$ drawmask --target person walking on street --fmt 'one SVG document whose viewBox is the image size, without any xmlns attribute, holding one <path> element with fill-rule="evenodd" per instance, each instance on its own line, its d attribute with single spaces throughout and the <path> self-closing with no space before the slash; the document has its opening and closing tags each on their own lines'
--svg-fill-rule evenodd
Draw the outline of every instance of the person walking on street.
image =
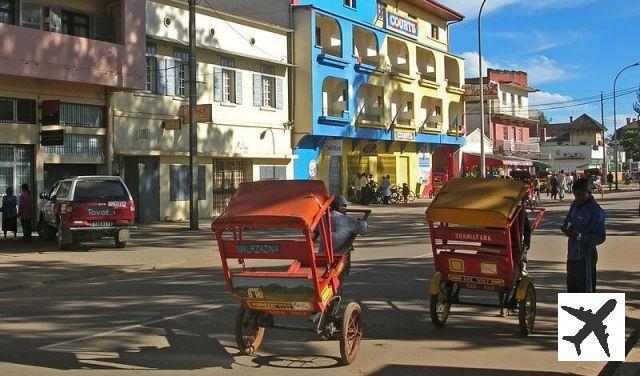
<svg viewBox="0 0 640 376">
<path fill-rule="evenodd" d="M 403 199 L 405 204 L 408 204 L 408 197 L 410 193 L 409 187 L 407 183 L 403 183 L 402 188 L 402 193 Z"/>
<path fill-rule="evenodd" d="M 614 181 L 614 177 L 612 173 L 612 172 L 609 171 L 606 177 L 606 179 L 608 186 L 610 192 L 612 190 L 612 186 Z"/>
<path fill-rule="evenodd" d="M 21 189 L 21 193 L 19 201 L 18 211 L 18 215 L 23 231 L 23 239 L 26 241 L 30 241 L 32 232 L 33 208 L 33 200 L 29 188 L 28 184 L 22 184 Z"/>
<path fill-rule="evenodd" d="M 563 170 L 562 169 L 558 175 L 558 192 L 560 201 L 564 200 L 564 196 L 567 189 L 567 178 Z"/>
<path fill-rule="evenodd" d="M 566 182 L 567 192 L 571 192 L 572 190 L 572 186 L 575 180 L 574 173 L 575 172 L 571 172 L 566 178 Z"/>
<path fill-rule="evenodd" d="M 549 185 L 551 193 L 551 199 L 557 199 L 558 191 L 558 179 L 555 173 L 553 173 L 550 178 L 549 183 Z"/>
<path fill-rule="evenodd" d="M 568 237 L 567 272 L 567 293 L 596 293 L 597 271 L 596 267 L 598 256 L 596 247 L 606 241 L 605 212 L 596 202 L 590 190 L 590 184 L 587 178 L 580 178 L 574 182 L 572 192 L 575 198 L 571 205 L 568 213 L 561 228 L 563 233 Z"/>
<path fill-rule="evenodd" d="M 360 177 L 359 183 L 360 187 L 359 203 L 361 204 L 365 204 L 366 206 L 367 186 L 368 182 L 366 173 L 362 173 Z"/>
<path fill-rule="evenodd" d="M 17 237 L 17 206 L 18 202 L 16 197 L 13 193 L 13 187 L 7 187 L 5 194 L 2 199 L 2 204 L 0 210 L 2 213 L 2 230 L 4 234 L 5 240 L 7 236 L 7 232 L 14 232 L 14 238 Z"/>
<path fill-rule="evenodd" d="M 383 197 L 383 203 L 384 205 L 388 205 L 390 200 L 391 192 L 391 186 L 390 175 L 386 175 L 384 179 L 382 181 L 381 186 Z"/>
</svg>

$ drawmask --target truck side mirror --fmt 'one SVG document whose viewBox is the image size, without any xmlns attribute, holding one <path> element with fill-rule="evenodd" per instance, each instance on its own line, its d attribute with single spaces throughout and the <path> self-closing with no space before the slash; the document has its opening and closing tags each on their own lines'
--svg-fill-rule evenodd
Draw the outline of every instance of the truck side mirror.
<svg viewBox="0 0 640 376">
<path fill-rule="evenodd" d="M 49 198 L 47 193 L 46 192 L 42 192 L 39 194 L 39 198 L 45 200 L 47 200 Z"/>
</svg>

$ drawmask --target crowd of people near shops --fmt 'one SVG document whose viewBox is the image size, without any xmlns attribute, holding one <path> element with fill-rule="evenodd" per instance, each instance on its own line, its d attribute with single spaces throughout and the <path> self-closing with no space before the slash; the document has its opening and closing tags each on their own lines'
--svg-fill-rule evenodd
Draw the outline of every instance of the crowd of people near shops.
<svg viewBox="0 0 640 376">
<path fill-rule="evenodd" d="M 376 182 L 372 174 L 364 173 L 356 174 L 354 181 L 354 186 L 352 198 L 353 202 L 358 204 L 367 205 L 380 202 L 385 205 L 389 205 L 393 193 L 399 189 L 391 182 L 391 175 L 385 175 L 380 183 Z M 402 196 L 402 202 L 407 203 L 410 190 L 407 183 L 403 183 L 398 193 Z M 378 200 L 380 196 L 383 200 Z"/>
<path fill-rule="evenodd" d="M 568 171 L 560 170 L 559 172 L 551 171 L 546 177 L 540 178 L 536 178 L 535 186 L 538 193 L 542 191 L 546 192 L 546 196 L 554 200 L 564 200 L 566 194 L 572 191 L 573 184 L 578 179 L 582 177 L 588 180 L 590 191 L 602 193 L 603 195 L 603 177 L 599 174 L 594 174 L 587 172 L 580 174 L 576 171 Z M 605 178 L 610 190 L 613 182 L 613 175 L 610 171 Z"/>
<path fill-rule="evenodd" d="M 22 228 L 23 238 L 26 242 L 31 240 L 33 216 L 33 199 L 28 185 L 24 183 L 21 187 L 21 192 L 18 198 L 14 193 L 14 189 L 10 186 L 6 188 L 5 194 L 2 198 L 0 209 L 2 224 L 3 238 L 7 239 L 8 233 L 12 233 L 15 239 L 18 235 L 18 220 L 20 220 L 20 224 Z"/>
</svg>

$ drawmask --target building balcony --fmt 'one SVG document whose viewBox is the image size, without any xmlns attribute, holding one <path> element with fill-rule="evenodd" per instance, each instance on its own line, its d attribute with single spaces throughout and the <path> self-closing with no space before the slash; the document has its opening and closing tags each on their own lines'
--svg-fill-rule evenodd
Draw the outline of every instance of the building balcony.
<svg viewBox="0 0 640 376">
<path fill-rule="evenodd" d="M 420 131 L 424 133 L 431 133 L 438 134 L 442 132 L 443 124 L 442 122 L 437 119 L 426 119 L 426 120 L 422 122 L 422 124 L 420 128 Z"/>
<path fill-rule="evenodd" d="M 437 81 L 436 75 L 434 71 L 430 73 L 422 73 L 420 74 L 419 83 L 420 86 L 428 88 L 437 89 L 441 86 L 440 85 Z"/>
<path fill-rule="evenodd" d="M 395 66 L 391 66 L 390 69 L 389 73 L 391 78 L 397 81 L 405 83 L 412 83 L 415 79 L 415 77 L 410 76 L 408 68 L 401 67 Z"/>
<path fill-rule="evenodd" d="M 464 127 L 460 125 L 450 125 L 448 130 L 447 133 L 448 135 L 456 137 L 463 137 L 464 135 Z"/>
<path fill-rule="evenodd" d="M 540 144 L 533 142 L 526 143 L 517 141 L 512 143 L 511 140 L 494 140 L 494 147 L 496 151 L 510 152 L 533 153 L 540 153 Z"/>
<path fill-rule="evenodd" d="M 392 126 L 396 127 L 407 128 L 415 128 L 414 123 L 413 115 L 412 114 L 402 113 L 404 114 L 400 114 L 396 115 L 392 121 Z"/>
<path fill-rule="evenodd" d="M 145 41 L 144 18 L 144 0 L 124 0 L 121 5 L 127 21 L 123 27 L 124 44 L 108 42 L 79 36 L 63 34 L 53 26 L 46 26 L 48 30 L 42 30 L 43 23 L 31 27 L 17 26 L 0 22 L 0 33 L 3 37 L 0 47 L 0 57 L 4 61 L 0 66 L 0 74 L 90 84 L 132 90 L 140 90 L 145 88 L 145 66 L 144 45 Z M 91 33 L 91 37 L 117 41 L 117 36 L 105 37 Z M 105 27 L 114 33 L 113 27 Z M 95 15 L 92 20 L 100 18 Z"/>
</svg>

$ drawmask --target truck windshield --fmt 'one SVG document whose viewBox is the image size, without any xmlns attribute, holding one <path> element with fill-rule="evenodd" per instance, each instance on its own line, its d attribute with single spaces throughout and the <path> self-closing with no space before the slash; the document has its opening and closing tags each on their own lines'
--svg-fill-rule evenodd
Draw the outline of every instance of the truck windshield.
<svg viewBox="0 0 640 376">
<path fill-rule="evenodd" d="M 81 180 L 76 183 L 75 191 L 73 200 L 77 202 L 97 200 L 120 201 L 128 201 L 129 199 L 128 195 L 124 186 L 120 181 L 112 180 Z"/>
</svg>

